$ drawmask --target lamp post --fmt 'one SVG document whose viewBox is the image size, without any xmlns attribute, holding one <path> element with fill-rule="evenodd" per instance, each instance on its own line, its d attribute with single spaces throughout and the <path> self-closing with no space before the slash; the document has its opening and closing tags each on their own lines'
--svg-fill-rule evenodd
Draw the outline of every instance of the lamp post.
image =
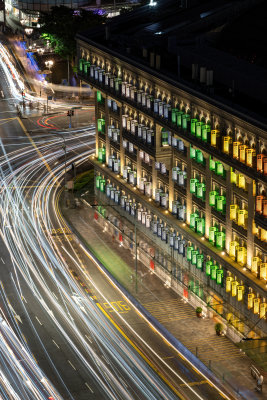
<svg viewBox="0 0 267 400">
<path fill-rule="evenodd" d="M 45 60 L 45 64 L 49 69 L 50 71 L 52 66 L 53 66 L 54 62 L 51 60 L 47 60 L 46 62 Z"/>
<path fill-rule="evenodd" d="M 52 82 L 52 75 L 51 68 L 54 64 L 55 63 L 51 60 L 46 60 L 48 61 L 45 61 L 46 68 L 47 66 L 50 72 L 48 73 L 51 73 L 51 84 Z"/>
<path fill-rule="evenodd" d="M 134 234 L 135 252 L 135 290 L 137 294 L 138 288 L 138 267 L 137 248 L 138 246 L 137 241 L 137 231 L 136 218 L 136 214 L 134 217 Z M 110 204 L 99 204 L 102 206 L 107 206 L 112 208 L 119 207 L 121 206 L 112 204 L 108 203 Z M 98 207 L 98 205 L 92 205 L 92 204 L 89 206 L 94 207 Z M 130 236 L 130 240 L 132 240 L 131 238 Z M 110 221 L 109 222 L 110 224 Z"/>
<path fill-rule="evenodd" d="M 41 80 L 40 83 L 40 98 L 42 94 L 42 88 L 45 89 L 46 88 L 48 83 L 47 82 L 46 80 Z M 38 71 L 41 73 L 42 73 L 42 71 Z"/>
<path fill-rule="evenodd" d="M 138 268 L 137 262 L 138 264 L 137 255 L 137 233 L 136 220 L 136 216 L 135 214 L 134 221 L 134 225 L 135 231 L 134 229 L 135 235 L 135 289 L 137 294 L 138 285 L 137 278 L 137 266 Z"/>
<path fill-rule="evenodd" d="M 31 28 L 25 28 L 25 32 L 27 35 L 31 35 L 33 33 L 33 29 Z"/>
<path fill-rule="evenodd" d="M 31 43 L 31 37 L 30 37 L 33 32 L 33 29 L 31 28 L 25 28 L 24 30 L 26 35 L 29 37 L 29 46 Z M 29 47 L 30 49 L 30 46 Z"/>
<path fill-rule="evenodd" d="M 72 127 L 71 122 L 71 118 L 74 114 L 74 110 L 70 109 L 72 110 L 68 110 L 67 115 L 67 117 L 68 115 L 70 119 L 69 122 L 69 128 L 71 128 Z"/>
<path fill-rule="evenodd" d="M 64 184 L 65 188 L 64 193 L 65 205 L 65 207 L 67 203 L 66 200 L 67 200 L 66 197 L 67 184 L 66 177 L 67 172 L 66 155 L 66 142 L 65 137 L 61 134 L 57 132 L 55 132 L 53 133 L 57 135 L 63 140 L 63 144 L 62 147 L 64 151 L 64 161 L 65 167 L 64 180 Z"/>
<path fill-rule="evenodd" d="M 138 287 L 138 264 L 137 249 L 138 245 L 137 240 L 137 222 L 136 224 L 137 218 L 137 210 L 135 210 L 135 215 L 133 215 L 134 223 L 134 235 L 135 253 L 135 291 L 137 295 Z M 109 204 L 110 207 L 120 207 L 120 205 L 115 205 Z"/>
</svg>

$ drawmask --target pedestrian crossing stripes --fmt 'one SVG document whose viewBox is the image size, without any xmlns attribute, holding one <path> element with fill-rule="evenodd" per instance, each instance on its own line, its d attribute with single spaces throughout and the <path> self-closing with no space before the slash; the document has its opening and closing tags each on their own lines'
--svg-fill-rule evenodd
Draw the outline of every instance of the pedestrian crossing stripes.
<svg viewBox="0 0 267 400">
<path fill-rule="evenodd" d="M 192 353 L 196 354 L 202 360 L 207 361 L 209 360 L 222 361 L 226 359 L 228 360 L 232 358 L 239 358 L 244 357 L 244 353 L 240 351 L 237 347 L 226 338 L 220 337 L 221 338 L 213 337 L 207 337 L 203 340 L 194 338 L 188 339 L 182 338 L 177 335 L 177 337 Z"/>
<path fill-rule="evenodd" d="M 205 363 L 207 364 L 212 361 L 216 361 L 220 362 L 235 358 L 243 359 L 244 353 L 225 337 L 219 337 L 213 332 L 205 331 L 205 327 L 204 325 L 200 331 L 199 321 L 196 317 L 194 309 L 188 304 L 186 304 L 179 299 L 172 299 L 174 300 L 158 301 L 143 303 L 142 304 L 150 313 L 154 317 L 161 323 L 167 327 L 188 349 Z M 188 336 L 180 323 L 172 325 L 170 324 L 182 320 L 188 320 L 184 323 L 188 325 L 192 325 L 192 333 Z"/>
<path fill-rule="evenodd" d="M 178 321 L 179 320 L 192 318 L 196 314 L 191 307 L 183 303 L 178 299 L 174 299 L 170 301 L 158 301 L 147 303 L 141 304 L 161 323 L 170 323 L 174 321 Z"/>
</svg>

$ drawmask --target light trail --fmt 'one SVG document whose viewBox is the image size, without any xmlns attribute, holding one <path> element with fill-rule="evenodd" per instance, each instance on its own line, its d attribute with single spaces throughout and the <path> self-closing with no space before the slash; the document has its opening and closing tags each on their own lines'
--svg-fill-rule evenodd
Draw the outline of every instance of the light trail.
<svg viewBox="0 0 267 400">
<path fill-rule="evenodd" d="M 133 347 L 117 327 L 106 316 L 94 299 L 83 291 L 81 287 L 69 272 L 69 263 L 64 258 L 64 254 L 83 272 L 80 261 L 70 240 L 65 223 L 58 214 L 56 198 L 58 192 L 54 183 L 63 181 L 64 171 L 64 153 L 60 139 L 52 135 L 35 135 L 34 140 L 35 149 L 29 145 L 6 154 L 5 145 L 0 138 L 0 146 L 2 153 L 0 157 L 0 209 L 1 221 L 0 226 L 1 236 L 10 254 L 14 271 L 14 285 L 18 298 L 24 298 L 24 288 L 25 282 L 36 303 L 55 331 L 67 345 L 73 358 L 68 361 L 75 372 L 77 367 L 86 372 L 92 391 L 97 387 L 105 399 L 123 400 L 142 399 L 205 399 L 182 376 L 172 369 L 171 371 L 190 393 L 189 397 L 184 394 L 183 389 L 171 390 L 148 364 Z M 47 382 L 39 370 L 35 370 L 37 375 L 32 376 L 33 362 L 27 358 L 27 364 L 18 363 L 17 357 L 21 356 L 18 343 L 12 334 L 8 340 L 3 330 L 3 342 L 6 346 L 0 347 L 0 364 L 6 368 L 7 361 L 12 360 L 14 367 L 13 373 L 0 377 L 3 387 L 14 393 L 13 398 L 26 399 L 31 396 L 38 396 L 43 384 Z M 93 151 L 94 140 L 92 131 L 79 130 L 73 135 L 65 134 L 68 154 L 68 170 L 72 163 L 84 164 Z M 10 89 L 15 97 L 21 87 L 19 78 L 8 64 L 4 49 L 0 48 L 0 63 L 9 79 Z M 121 315 L 122 321 L 143 344 L 147 348 L 147 353 L 152 352 L 166 368 L 171 369 L 136 332 Z M 60 246 L 52 232 L 60 228 L 64 239 L 70 248 L 71 253 L 64 247 Z M 95 290 L 108 302 L 105 295 L 90 276 L 86 274 L 88 285 Z M 22 303 L 30 323 L 35 326 L 28 311 L 29 305 Z M 24 382 L 18 394 L 16 389 L 21 375 Z M 34 327 L 34 331 L 44 350 L 45 346 Z M 87 252 L 92 261 L 101 268 L 100 264 Z M 18 370 L 18 365 L 22 366 L 22 376 Z M 92 343 L 85 338 L 93 338 Z M 46 358 L 51 361 L 48 353 Z M 48 384 L 51 391 L 55 390 Z M 9 68 L 12 75 L 10 79 Z"/>
<path fill-rule="evenodd" d="M 8 89 L 12 97 L 5 98 L 5 100 L 14 100 L 17 104 L 23 101 L 22 93 L 24 93 L 25 101 L 32 102 L 44 102 L 46 105 L 47 99 L 45 95 L 45 97 L 37 96 L 32 96 L 27 90 L 25 86 L 24 79 L 20 75 L 14 65 L 14 61 L 12 57 L 9 52 L 4 45 L 0 41 L 0 66 L 2 69 L 7 82 Z M 34 85 L 39 88 L 41 85 L 45 85 L 45 89 L 53 93 L 61 91 L 64 92 L 75 92 L 90 94 L 91 92 L 90 88 L 71 87 L 67 87 L 62 85 L 57 85 L 49 83 L 45 80 L 43 75 L 38 75 L 40 80 L 36 79 L 28 79 L 28 82 Z M 60 108 L 67 109 L 77 106 L 76 102 L 72 104 L 70 103 L 66 104 L 64 101 L 53 102 L 53 108 Z M 93 107 L 84 106 L 80 108 L 91 108 Z"/>
<path fill-rule="evenodd" d="M 0 392 L 1 398 L 13 400 L 25 400 L 30 399 L 45 400 L 49 399 L 60 400 L 64 400 L 44 375 L 40 368 L 34 359 L 27 346 L 23 342 L 22 340 L 19 340 L 2 313 L 0 311 L 0 363 L 1 367 L 0 372 Z"/>
<path fill-rule="evenodd" d="M 80 362 L 106 394 L 107 398 L 116 399 L 132 399 L 133 391 L 139 393 L 136 398 L 145 398 L 150 399 L 155 397 L 169 399 L 176 398 L 158 377 L 134 351 L 126 341 L 122 347 L 122 338 L 103 315 L 95 303 L 89 298 L 85 298 L 80 288 L 67 272 L 67 265 L 54 251 L 57 246 L 55 239 L 49 232 L 54 228 L 49 214 L 50 196 L 53 191 L 53 177 L 43 166 L 42 159 L 30 158 L 29 149 L 24 149 L 28 161 L 26 165 L 22 165 L 13 171 L 10 163 L 17 157 L 21 159 L 24 155 L 21 150 L 19 155 L 1 156 L 0 161 L 2 179 L 1 184 L 2 198 L 0 210 L 3 219 L 2 230 L 2 236 L 12 256 L 18 282 L 21 275 L 28 284 L 38 301 L 57 329 L 69 344 Z M 64 172 L 64 166 L 62 162 L 55 166 L 55 161 L 60 159 L 64 154 L 58 139 L 49 144 L 40 144 L 39 148 L 56 177 L 61 180 Z M 79 329 L 80 322 L 76 324 L 77 319 L 83 322 L 83 326 L 86 326 L 89 334 L 97 339 L 98 348 L 112 364 L 107 364 L 86 340 L 84 336 Z M 94 150 L 87 150 L 82 157 L 75 155 L 69 159 L 69 164 L 75 161 L 84 162 Z M 80 142 L 71 145 L 71 136 L 67 149 L 75 154 L 81 146 Z M 73 293 L 77 293 L 84 303 L 85 313 L 73 298 Z M 25 190 L 29 182 L 35 179 L 38 174 L 39 181 L 35 188 Z M 55 285 L 61 304 L 55 299 L 51 292 L 51 281 Z M 131 383 L 130 388 L 122 383 L 125 373 Z M 25 194 L 31 195 L 30 202 L 25 201 Z M 3 167 L 9 166 L 8 172 L 3 173 Z M 11 190 L 10 186 L 15 186 L 17 190 Z M 92 332 L 98 332 L 97 337 Z M 89 355 L 91 363 L 87 361 Z M 52 152 L 53 142 L 55 148 Z M 13 227 L 8 229 L 4 226 Z"/>
</svg>

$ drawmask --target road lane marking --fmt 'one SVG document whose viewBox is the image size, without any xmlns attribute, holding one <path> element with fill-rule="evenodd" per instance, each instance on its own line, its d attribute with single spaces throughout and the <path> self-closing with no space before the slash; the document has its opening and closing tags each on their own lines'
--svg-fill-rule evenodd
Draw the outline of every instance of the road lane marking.
<svg viewBox="0 0 267 400">
<path fill-rule="evenodd" d="M 123 385 L 124 387 L 128 388 L 128 387 L 125 381 L 120 377 L 119 378 L 119 379 Z"/>
<path fill-rule="evenodd" d="M 69 364 L 71 365 L 74 370 L 76 370 L 75 366 L 74 366 L 70 360 L 68 360 Z"/>
<path fill-rule="evenodd" d="M 92 392 L 90 393 L 94 393 L 94 392 L 90 386 L 89 386 L 87 382 L 85 382 L 85 386 Z"/>
<path fill-rule="evenodd" d="M 15 319 L 19 321 L 20 321 L 21 324 L 22 322 L 22 321 L 20 317 L 16 312 L 12 306 L 8 299 L 7 298 L 8 305 L 12 312 Z"/>
<path fill-rule="evenodd" d="M 14 318 L 22 324 L 22 321 L 19 315 L 17 314 L 13 316 L 15 317 Z"/>
<path fill-rule="evenodd" d="M 88 335 L 85 334 L 86 339 L 87 338 L 90 343 L 93 343 L 91 339 Z"/>
<path fill-rule="evenodd" d="M 5 263 L 4 261 L 1 256 L 1 260 L 4 265 Z"/>
<path fill-rule="evenodd" d="M 52 341 L 56 346 L 59 350 L 60 349 L 59 345 L 55 342 L 56 341 L 52 339 Z"/>
<path fill-rule="evenodd" d="M 107 359 L 103 353 L 102 357 L 106 362 L 107 364 L 111 364 L 110 363 Z"/>
<path fill-rule="evenodd" d="M 108 311 L 108 312 L 112 313 L 115 309 L 115 312 L 121 313 L 120 314 L 124 313 L 128 313 L 131 309 L 128 305 L 123 303 L 123 301 L 113 301 L 106 303 L 108 302 L 103 303 L 103 304 Z"/>
<path fill-rule="evenodd" d="M 40 325 L 43 325 L 40 321 L 36 315 L 35 317 L 36 319 Z"/>
<path fill-rule="evenodd" d="M 207 380 L 203 380 L 203 381 L 194 382 L 190 382 L 186 384 L 182 383 L 184 384 L 180 384 L 181 387 L 185 387 L 190 386 L 190 387 L 204 384 L 207 384 L 208 382 Z"/>
</svg>

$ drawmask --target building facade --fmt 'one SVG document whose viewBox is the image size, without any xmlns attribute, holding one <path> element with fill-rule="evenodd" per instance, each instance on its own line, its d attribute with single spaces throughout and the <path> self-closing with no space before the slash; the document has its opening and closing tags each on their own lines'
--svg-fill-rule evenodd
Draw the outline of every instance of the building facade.
<svg viewBox="0 0 267 400">
<path fill-rule="evenodd" d="M 64 1 L 60 0 L 60 1 L 55 0 L 53 1 L 34 0 L 30 1 L 26 0 L 19 1 L 9 0 L 5 0 L 5 6 L 6 12 L 8 19 L 8 25 L 15 31 L 17 30 L 22 31 L 26 28 L 40 28 L 39 19 L 41 12 L 49 12 L 52 7 L 59 6 L 64 6 L 76 9 L 87 5 L 89 1 L 85 0 L 69 1 L 70 0 Z"/>
<path fill-rule="evenodd" d="M 150 267 L 159 264 L 182 286 L 184 297 L 195 296 L 242 334 L 265 336 L 267 332 L 266 314 L 267 310 L 267 256 L 266 252 L 267 232 L 267 150 L 266 146 L 267 134 L 266 125 L 222 103 L 217 102 L 172 80 L 158 71 L 136 62 L 133 57 L 123 55 L 81 35 L 78 39 L 78 72 L 80 79 L 91 85 L 95 92 L 96 150 L 94 162 L 96 175 L 95 180 L 96 192 L 107 198 L 130 220 L 134 218 L 142 230 L 163 253 L 152 251 Z M 156 66 L 158 61 L 154 53 L 152 65 Z"/>
</svg>

